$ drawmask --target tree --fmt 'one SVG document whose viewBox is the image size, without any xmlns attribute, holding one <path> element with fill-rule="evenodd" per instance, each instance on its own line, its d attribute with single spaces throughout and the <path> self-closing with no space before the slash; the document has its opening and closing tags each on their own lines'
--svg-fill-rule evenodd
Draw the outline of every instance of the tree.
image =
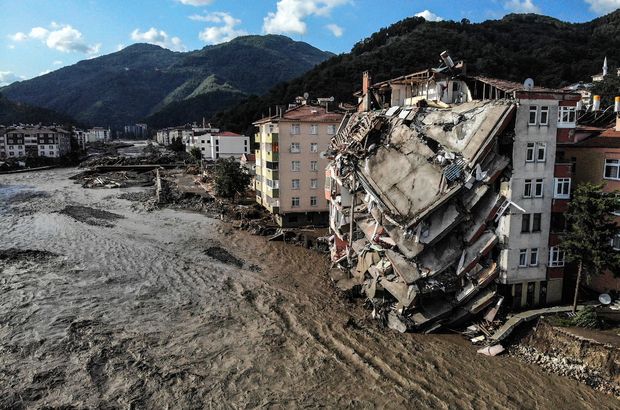
<svg viewBox="0 0 620 410">
<path fill-rule="evenodd" d="M 234 158 L 230 158 L 226 159 L 218 159 L 215 165 L 213 172 L 214 176 L 215 192 L 218 196 L 231 199 L 235 201 L 236 197 L 245 194 L 251 181 L 251 177 L 245 168 L 242 168 L 239 163 L 234 160 Z"/>
<path fill-rule="evenodd" d="M 577 303 L 579 287 L 582 281 L 582 275 L 589 282 L 594 275 L 600 274 L 609 269 L 616 275 L 620 275 L 620 252 L 614 250 L 610 243 L 619 229 L 614 221 L 612 213 L 620 208 L 620 192 L 604 193 L 602 184 L 583 183 L 579 185 L 575 190 L 566 215 L 567 231 L 560 245 L 565 254 L 566 261 L 577 263 L 578 270 L 573 303 L 573 312 L 575 312 Z"/>
<path fill-rule="evenodd" d="M 620 96 L 620 77 L 612 74 L 608 74 L 603 80 L 603 81 L 595 83 L 591 91 L 593 95 L 597 95 L 601 96 L 601 110 L 614 105 L 614 99 L 616 96 Z"/>
<path fill-rule="evenodd" d="M 190 155 L 197 161 L 199 161 L 202 157 L 201 149 L 198 147 L 195 146 L 190 149 Z"/>
<path fill-rule="evenodd" d="M 178 138 L 172 138 L 171 145 L 170 143 L 169 148 L 173 151 L 177 152 L 181 152 L 185 150 L 185 147 L 180 137 L 176 137 Z"/>
</svg>

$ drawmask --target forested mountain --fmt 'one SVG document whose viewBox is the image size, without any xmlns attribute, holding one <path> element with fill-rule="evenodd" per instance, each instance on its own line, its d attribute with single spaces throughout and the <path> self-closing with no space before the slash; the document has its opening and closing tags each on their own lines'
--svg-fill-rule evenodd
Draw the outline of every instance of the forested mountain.
<svg viewBox="0 0 620 410">
<path fill-rule="evenodd" d="M 563 22 L 553 18 L 532 14 L 511 14 L 500 20 L 489 20 L 475 25 L 465 19 L 459 22 L 449 21 L 429 22 L 417 17 L 408 18 L 380 31 L 357 43 L 349 53 L 333 57 L 301 76 L 284 84 L 279 84 L 262 97 L 253 96 L 233 109 L 218 114 L 214 120 L 219 126 L 241 132 L 250 132 L 250 123 L 268 112 L 269 107 L 290 102 L 297 96 L 307 92 L 314 97 L 334 97 L 341 102 L 355 102 L 351 94 L 361 88 L 362 71 L 370 70 L 377 82 L 438 65 L 439 55 L 443 50 L 449 50 L 453 58 L 466 60 L 468 74 L 484 75 L 521 82 L 528 77 L 534 78 L 537 84 L 556 87 L 579 81 L 590 81 L 590 76 L 601 71 L 604 57 L 608 57 L 610 70 L 620 62 L 620 10 L 610 14 L 586 23 L 575 24 Z"/>
<path fill-rule="evenodd" d="M 333 55 L 315 48 L 306 43 L 294 41 L 285 36 L 268 35 L 239 37 L 229 42 L 186 53 L 174 52 L 151 44 L 135 44 L 115 53 L 84 61 L 33 79 L 14 83 L 0 90 L 9 99 L 51 109 L 70 115 L 80 121 L 88 124 L 118 127 L 137 122 L 173 103 L 196 98 L 204 103 L 200 114 L 178 119 L 182 121 L 199 120 L 204 116 L 226 108 L 248 95 L 265 93 L 276 84 L 296 77 Z"/>
<path fill-rule="evenodd" d="M 5 125 L 7 126 L 21 123 L 26 124 L 54 124 L 65 125 L 70 124 L 75 125 L 75 121 L 67 115 L 60 114 L 54 111 L 42 108 L 36 107 L 21 103 L 17 103 L 9 100 L 0 94 L 0 125 Z"/>
</svg>

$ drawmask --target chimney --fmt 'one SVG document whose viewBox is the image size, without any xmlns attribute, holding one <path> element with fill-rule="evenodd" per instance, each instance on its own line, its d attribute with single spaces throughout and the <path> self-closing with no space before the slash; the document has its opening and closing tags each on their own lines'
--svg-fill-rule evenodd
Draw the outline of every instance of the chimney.
<svg viewBox="0 0 620 410">
<path fill-rule="evenodd" d="M 371 102 L 370 93 L 370 89 L 372 86 L 372 77 L 369 71 L 365 71 L 363 74 L 362 95 L 362 103 L 359 108 L 361 112 L 370 111 L 371 107 L 370 100 Z"/>
<path fill-rule="evenodd" d="M 598 112 L 600 109 L 601 98 L 600 95 L 595 95 L 593 96 L 593 100 L 592 111 Z"/>
<path fill-rule="evenodd" d="M 616 113 L 620 113 L 620 96 L 616 96 L 615 99 L 614 112 Z"/>
</svg>

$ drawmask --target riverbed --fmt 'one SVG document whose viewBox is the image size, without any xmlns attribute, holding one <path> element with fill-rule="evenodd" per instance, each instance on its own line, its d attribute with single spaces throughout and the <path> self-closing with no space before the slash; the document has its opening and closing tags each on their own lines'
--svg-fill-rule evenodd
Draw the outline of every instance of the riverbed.
<svg viewBox="0 0 620 410">
<path fill-rule="evenodd" d="M 59 169 L 0 177 L 0 408 L 82 407 L 101 408 L 228 408 L 248 407 L 409 408 L 620 408 L 618 400 L 572 380 L 553 375 L 509 357 L 483 357 L 459 335 L 435 335 L 401 334 L 377 327 L 359 301 L 350 301 L 337 292 L 327 278 L 328 261 L 324 255 L 292 245 L 271 243 L 201 214 L 167 209 L 145 212 L 118 196 L 124 192 L 139 192 L 145 188 L 86 190 L 69 179 L 78 169 Z M 210 249 L 225 249 L 234 259 L 214 258 Z"/>
</svg>

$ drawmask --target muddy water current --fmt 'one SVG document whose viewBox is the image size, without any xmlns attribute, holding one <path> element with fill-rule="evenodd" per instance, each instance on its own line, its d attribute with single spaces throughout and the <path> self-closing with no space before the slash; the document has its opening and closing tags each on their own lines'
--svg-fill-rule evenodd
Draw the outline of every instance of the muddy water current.
<svg viewBox="0 0 620 410">
<path fill-rule="evenodd" d="M 0 176 L 0 408 L 172 408 L 306 407 L 351 408 L 620 408 L 618 400 L 571 380 L 544 373 L 541 369 L 507 357 L 486 358 L 475 354 L 475 349 L 458 335 L 402 335 L 376 326 L 358 301 L 348 301 L 335 292 L 326 277 L 327 262 L 325 256 L 295 246 L 267 242 L 200 214 L 173 210 L 141 211 L 117 195 L 142 189 L 85 190 L 68 179 L 77 169 L 69 169 Z"/>
</svg>

